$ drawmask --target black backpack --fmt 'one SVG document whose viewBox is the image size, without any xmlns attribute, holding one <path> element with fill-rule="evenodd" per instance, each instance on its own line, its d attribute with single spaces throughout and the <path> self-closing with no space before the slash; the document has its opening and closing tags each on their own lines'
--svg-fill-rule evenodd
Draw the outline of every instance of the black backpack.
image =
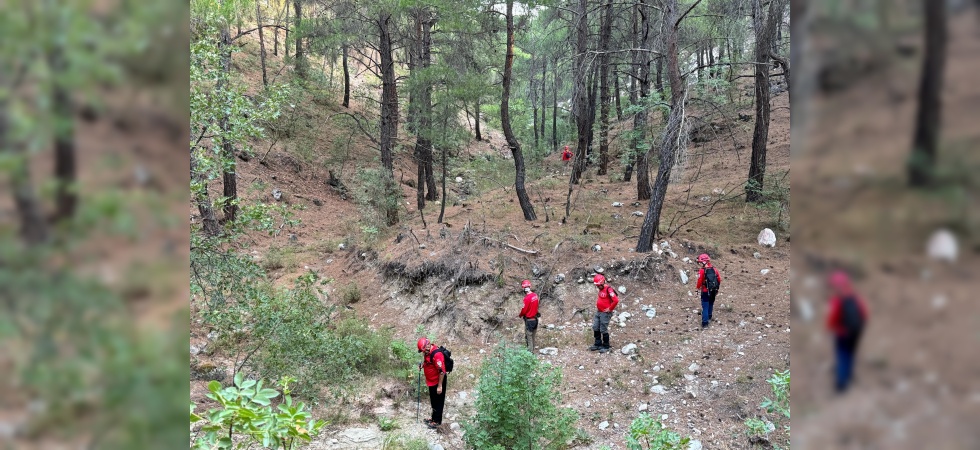
<svg viewBox="0 0 980 450">
<path fill-rule="evenodd" d="M 858 303 L 857 299 L 852 296 L 842 298 L 841 309 L 841 318 L 840 322 L 845 330 L 845 337 L 853 338 L 859 336 L 862 332 L 865 321 Z"/>
<path fill-rule="evenodd" d="M 439 346 L 438 348 L 432 351 L 433 357 L 436 352 L 440 352 L 443 354 L 445 362 L 445 369 L 446 373 L 450 373 L 453 371 L 454 363 L 451 351 L 443 346 Z"/>
<path fill-rule="evenodd" d="M 713 294 L 719 290 L 720 284 L 716 271 L 713 267 L 709 267 L 704 270 L 706 285 L 709 292 Z"/>
</svg>

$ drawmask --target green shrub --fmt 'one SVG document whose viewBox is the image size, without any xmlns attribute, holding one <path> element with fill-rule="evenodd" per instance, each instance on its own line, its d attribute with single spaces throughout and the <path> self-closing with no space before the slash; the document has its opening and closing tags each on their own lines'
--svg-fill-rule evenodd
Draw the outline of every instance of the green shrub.
<svg viewBox="0 0 980 450">
<path fill-rule="evenodd" d="M 357 284 L 353 282 L 351 282 L 342 290 L 341 295 L 342 304 L 347 305 L 351 304 L 356 303 L 361 300 L 361 292 Z"/>
<path fill-rule="evenodd" d="M 378 417 L 378 426 L 381 431 L 386 432 L 394 430 L 398 428 L 398 424 L 394 419 L 386 417 Z"/>
<path fill-rule="evenodd" d="M 399 434 L 386 437 L 382 445 L 382 450 L 429 450 L 429 443 L 423 438 L 412 438 Z"/>
<path fill-rule="evenodd" d="M 783 371 L 774 373 L 767 381 L 771 386 L 775 399 L 766 397 L 759 406 L 769 414 L 778 414 L 772 420 L 764 416 L 746 419 L 745 423 L 748 435 L 752 438 L 759 438 L 764 441 L 769 441 L 769 435 L 776 430 L 775 421 L 780 421 L 779 416 L 783 416 L 788 422 L 791 418 L 790 407 L 790 370 Z M 786 437 L 786 444 L 789 445 L 790 425 L 785 425 Z M 774 445 L 775 449 L 779 447 Z"/>
<path fill-rule="evenodd" d="M 632 421 L 627 437 L 627 449 L 632 450 L 686 450 L 691 439 L 687 437 L 682 438 L 679 434 L 664 427 L 662 423 L 652 418 L 649 414 L 643 413 Z"/>
<path fill-rule="evenodd" d="M 477 390 L 479 394 L 476 404 L 476 415 L 463 421 L 464 441 L 468 448 L 483 449 L 540 449 L 564 447 L 575 435 L 573 424 L 577 419 L 577 413 L 570 408 L 557 407 L 561 402 L 561 373 L 559 368 L 541 362 L 524 348 L 501 343 L 483 364 Z"/>
<path fill-rule="evenodd" d="M 285 400 L 274 409 L 270 402 L 281 394 L 276 390 L 263 387 L 263 380 L 245 380 L 240 371 L 234 378 L 234 386 L 223 388 L 218 381 L 209 382 L 207 397 L 218 402 L 220 407 L 208 411 L 204 417 L 194 413 L 196 404 L 190 403 L 190 423 L 205 421 L 200 431 L 205 434 L 194 440 L 194 449 L 232 448 L 235 437 L 239 438 L 239 448 L 242 447 L 241 439 L 249 441 L 249 445 L 259 445 L 263 448 L 270 448 L 287 450 L 298 448 L 296 444 L 309 443 L 325 424 L 322 420 L 313 420 L 304 403 L 293 404 L 288 386 L 292 379 L 285 376 L 280 383 Z"/>
</svg>

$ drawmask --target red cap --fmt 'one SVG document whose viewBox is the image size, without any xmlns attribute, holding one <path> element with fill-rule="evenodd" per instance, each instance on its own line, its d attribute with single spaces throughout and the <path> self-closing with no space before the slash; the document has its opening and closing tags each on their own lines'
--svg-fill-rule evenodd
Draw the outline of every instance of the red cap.
<svg viewBox="0 0 980 450">
<path fill-rule="evenodd" d="M 594 278 L 593 283 L 598 286 L 604 284 L 606 280 L 605 277 L 601 274 L 596 274 Z"/>
</svg>

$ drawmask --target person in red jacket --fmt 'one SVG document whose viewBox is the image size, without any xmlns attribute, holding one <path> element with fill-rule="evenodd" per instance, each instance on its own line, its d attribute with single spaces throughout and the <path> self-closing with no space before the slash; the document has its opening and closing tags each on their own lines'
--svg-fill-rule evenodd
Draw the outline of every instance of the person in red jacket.
<svg viewBox="0 0 980 450">
<path fill-rule="evenodd" d="M 432 417 L 424 422 L 430 428 L 436 428 L 441 425 L 446 393 L 446 379 L 445 358 L 442 352 L 433 352 L 438 347 L 424 337 L 419 339 L 417 344 L 419 353 L 423 353 L 423 361 L 421 365 L 429 391 L 430 404 L 432 408 Z"/>
<path fill-rule="evenodd" d="M 701 327 L 706 328 L 712 318 L 713 311 L 713 307 L 721 281 L 721 276 L 719 271 L 712 266 L 709 255 L 702 254 L 697 257 L 697 262 L 700 267 L 696 287 L 700 294 L 702 307 L 701 318 Z M 714 273 L 713 277 L 716 278 L 716 282 L 709 279 L 711 277 L 710 272 Z"/>
<path fill-rule="evenodd" d="M 563 149 L 561 158 L 563 162 L 564 162 L 566 166 L 570 160 L 571 160 L 573 155 L 570 151 L 568 145 L 565 145 Z"/>
<path fill-rule="evenodd" d="M 539 303 L 538 295 L 531 290 L 531 282 L 528 280 L 523 280 L 521 286 L 526 295 L 523 301 L 523 307 L 518 316 L 523 319 L 525 324 L 525 337 L 528 350 L 533 353 L 535 346 L 534 344 L 536 331 L 538 327 L 538 318 L 540 315 L 538 311 Z"/>
<path fill-rule="evenodd" d="M 849 277 L 844 271 L 839 270 L 832 273 L 828 279 L 828 283 L 832 292 L 829 302 L 828 312 L 826 325 L 833 335 L 835 340 L 836 367 L 835 374 L 835 389 L 839 392 L 845 391 L 850 383 L 853 373 L 854 362 L 858 345 L 865 324 L 868 318 L 868 311 L 865 302 L 855 293 Z"/>
<path fill-rule="evenodd" d="M 589 347 L 590 352 L 598 350 L 602 354 L 610 350 L 608 326 L 612 316 L 612 312 L 617 306 L 619 301 L 618 296 L 614 288 L 606 283 L 605 277 L 601 274 L 596 274 L 592 283 L 598 288 L 598 296 L 596 304 L 597 311 L 594 315 L 592 329 L 593 329 L 595 341 L 593 345 Z"/>
</svg>

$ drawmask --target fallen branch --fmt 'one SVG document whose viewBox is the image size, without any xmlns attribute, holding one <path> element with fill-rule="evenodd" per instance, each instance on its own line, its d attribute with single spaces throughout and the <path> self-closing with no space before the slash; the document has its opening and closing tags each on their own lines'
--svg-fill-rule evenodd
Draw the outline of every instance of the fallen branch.
<svg viewBox="0 0 980 450">
<path fill-rule="evenodd" d="M 498 243 L 498 244 L 503 245 L 509 248 L 522 253 L 532 255 L 537 255 L 538 252 L 535 250 L 531 250 L 523 249 L 501 241 L 485 236 L 481 236 L 481 239 Z"/>
</svg>

